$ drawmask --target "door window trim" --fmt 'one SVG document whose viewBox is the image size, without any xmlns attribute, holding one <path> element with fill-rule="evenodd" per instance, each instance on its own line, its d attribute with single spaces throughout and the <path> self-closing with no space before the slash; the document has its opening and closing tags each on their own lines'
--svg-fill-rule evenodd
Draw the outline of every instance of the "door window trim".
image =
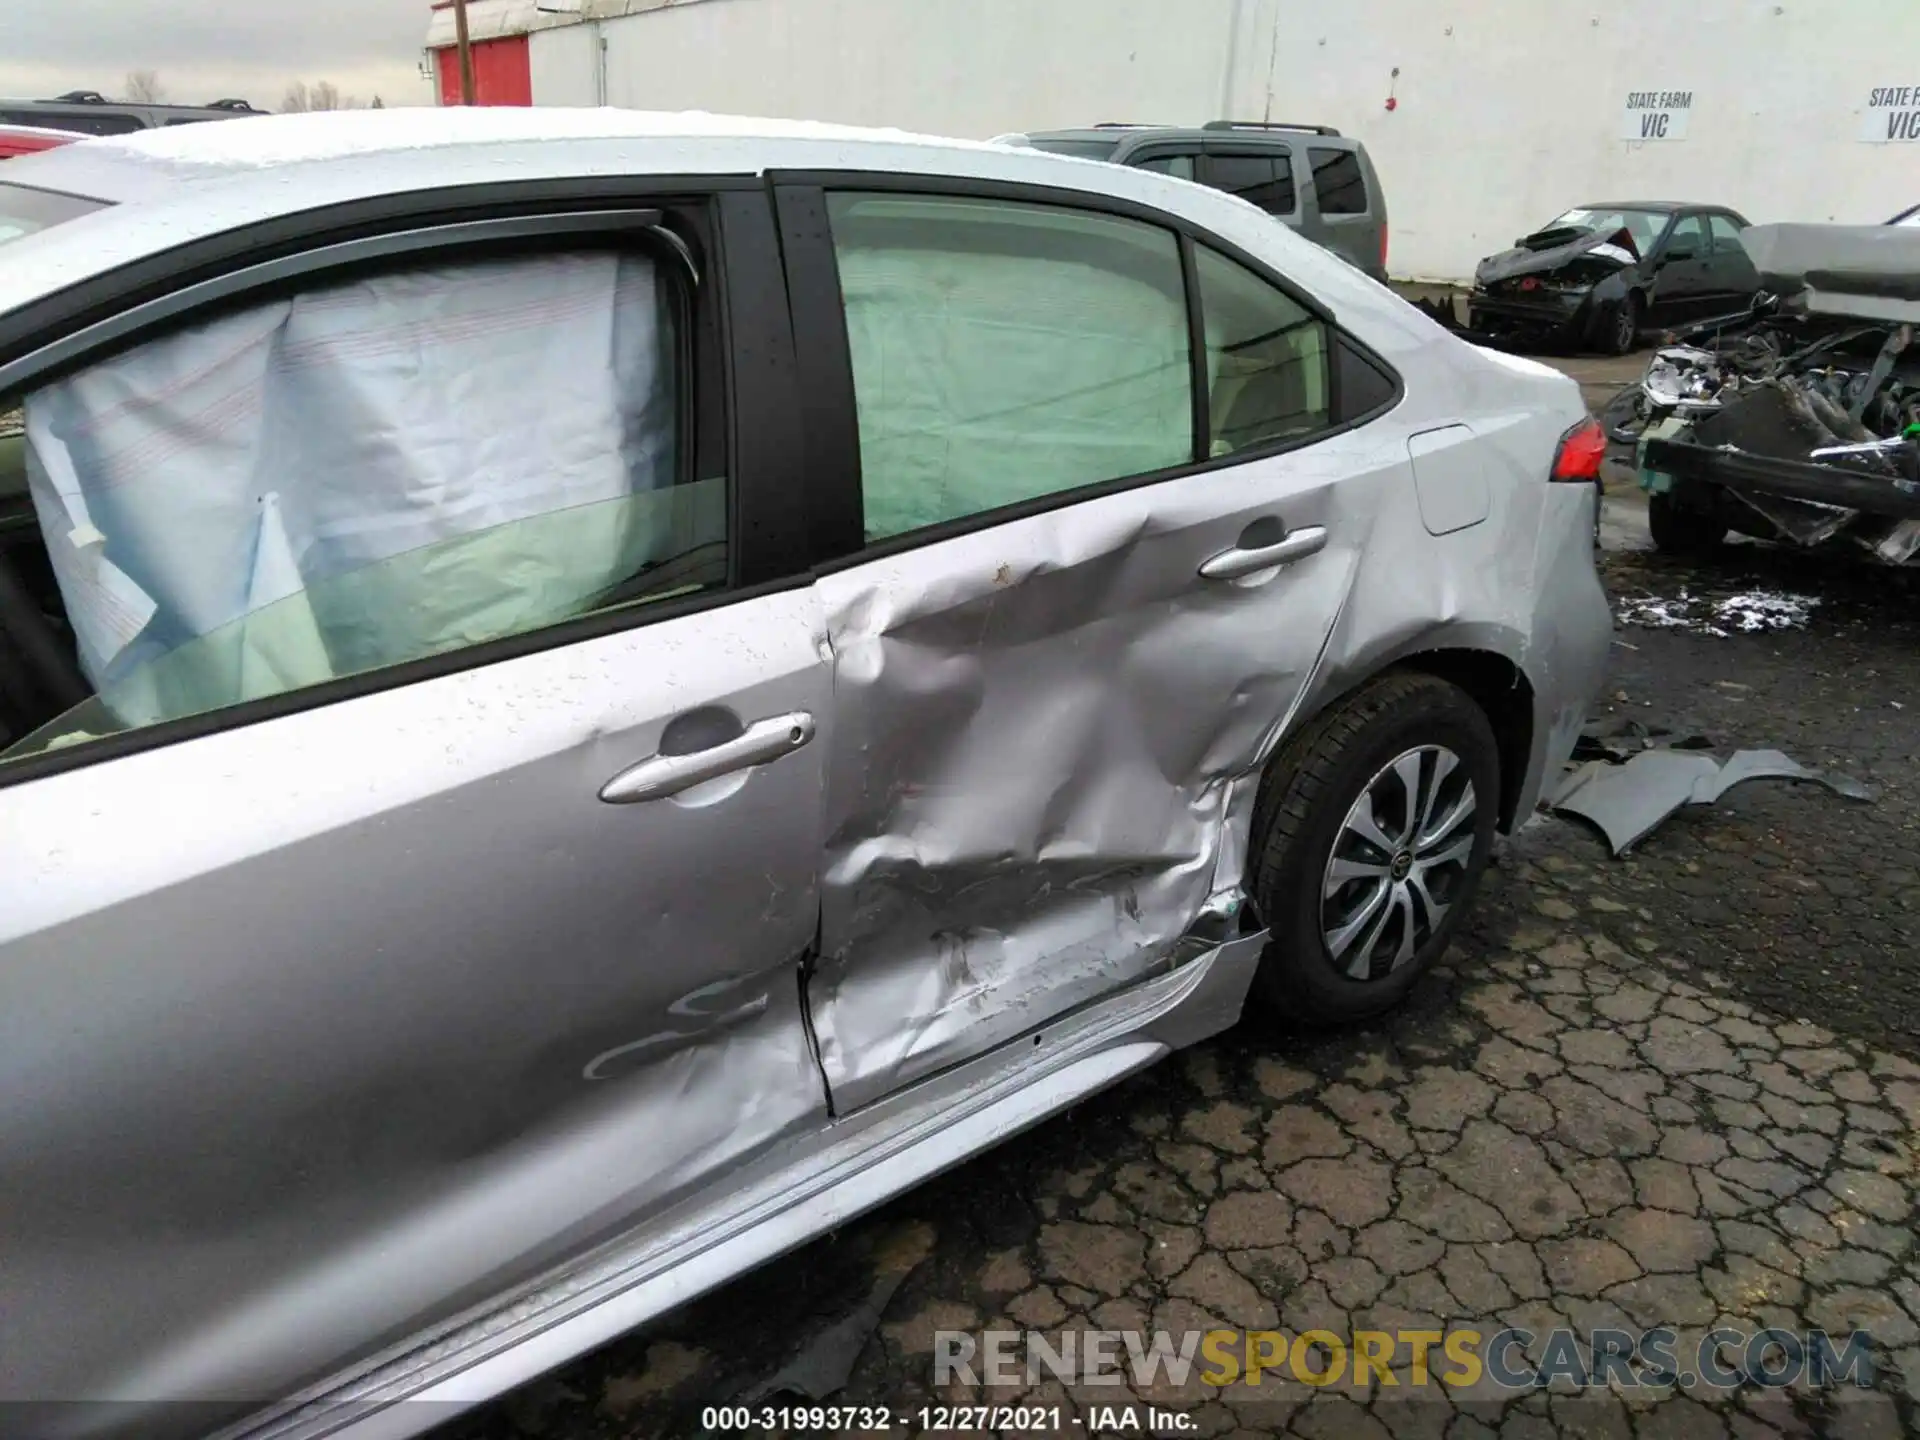
<svg viewBox="0 0 1920 1440">
<path fill-rule="evenodd" d="M 1097 498 L 1272 458 L 1349 432 L 1394 409 L 1405 396 L 1405 379 L 1382 356 L 1341 326 L 1327 305 L 1237 245 L 1185 216 L 1111 195 L 1041 184 L 902 172 L 772 170 L 766 178 L 776 200 L 793 305 L 795 353 L 806 355 L 807 441 L 820 449 L 808 453 L 815 516 L 834 517 L 817 528 L 816 573 L 827 573 Z M 868 543 L 864 535 L 858 413 L 837 260 L 825 215 L 828 191 L 990 200 L 1064 208 L 1142 222 L 1172 232 L 1180 243 L 1194 389 L 1195 459 L 1166 469 L 1068 488 Z M 1205 393 L 1204 319 L 1192 250 L 1203 244 L 1281 292 L 1328 328 L 1329 413 L 1343 414 L 1336 347 L 1348 344 L 1391 381 L 1391 396 L 1380 405 L 1303 436 L 1291 437 L 1216 458 L 1206 454 L 1210 422 Z"/>
<path fill-rule="evenodd" d="M 269 221 L 143 259 L 0 318 L 0 393 L 16 393 L 133 347 L 208 314 L 279 294 L 319 277 L 412 256 L 428 261 L 577 236 L 581 241 L 640 233 L 663 214 L 646 199 L 703 205 L 713 245 L 699 280 L 712 291 L 719 344 L 715 370 L 724 392 L 720 434 L 727 487 L 728 583 L 709 591 L 584 615 L 561 623 L 9 761 L 0 767 L 0 789 L 132 754 L 665 621 L 810 583 L 802 413 L 794 394 L 794 353 L 771 205 L 759 181 L 674 176 L 559 183 L 504 184 L 378 198 Z M 267 256 L 246 241 L 249 234 L 263 240 Z M 703 399 L 688 395 L 697 415 Z"/>
</svg>

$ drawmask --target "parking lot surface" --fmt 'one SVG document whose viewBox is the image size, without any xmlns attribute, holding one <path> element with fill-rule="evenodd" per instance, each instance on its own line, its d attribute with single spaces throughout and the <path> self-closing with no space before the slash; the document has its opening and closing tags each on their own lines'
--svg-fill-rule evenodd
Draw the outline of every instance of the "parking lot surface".
<svg viewBox="0 0 1920 1440">
<path fill-rule="evenodd" d="M 1746 545 L 1684 565 L 1649 553 L 1631 490 L 1616 483 L 1608 503 L 1606 579 L 1617 602 L 1651 596 L 1683 604 L 1754 591 L 1809 597 L 1805 628 L 1721 635 L 1621 625 L 1600 711 L 1732 749 L 1769 747 L 1872 786 L 1872 804 L 1846 803 L 1818 787 L 1759 782 L 1679 815 L 1621 860 L 1578 821 L 1538 816 L 1504 845 L 1469 926 L 1400 1013 L 1365 1029 L 1313 1036 L 1251 1009 L 1234 1031 L 1141 1075 L 839 1232 L 448 1429 L 462 1440 L 699 1435 L 703 1408 L 749 1395 L 834 1325 L 851 1323 L 857 1355 L 837 1404 L 912 1407 L 993 1400 L 1062 1407 L 1064 1434 L 1100 1434 L 1097 1407 L 1140 1402 L 1186 1415 L 1195 1434 L 1415 1437 L 1885 1435 L 1920 1433 L 1920 1251 L 1914 1243 L 1920 1100 L 1920 615 L 1904 574 Z M 1683 1357 L 1713 1328 L 1871 1331 L 1876 1363 L 1870 1388 L 1612 1384 L 1585 1392 L 1450 1392 L 1402 1381 L 1310 1389 L 1292 1380 L 1150 1389 L 934 1386 L 931 1348 L 937 1330 L 1435 1330 L 1468 1325 L 1483 1331 L 1673 1327 Z M 1559 362 L 1580 374 L 1596 407 L 1637 362 Z M 885 1297 L 875 1325 L 848 1321 L 874 1295 Z"/>
</svg>

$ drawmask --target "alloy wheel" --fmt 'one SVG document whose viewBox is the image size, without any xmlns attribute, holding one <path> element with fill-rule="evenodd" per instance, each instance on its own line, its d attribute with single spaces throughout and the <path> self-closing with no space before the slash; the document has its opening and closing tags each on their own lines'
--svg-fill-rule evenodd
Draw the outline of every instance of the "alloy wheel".
<svg viewBox="0 0 1920 1440">
<path fill-rule="evenodd" d="M 1323 937 L 1330 960 L 1351 980 L 1365 981 L 1385 976 L 1410 961 L 1440 927 L 1467 881 L 1475 843 L 1477 799 L 1467 769 L 1451 749 L 1428 744 L 1405 752 L 1385 764 L 1362 789 L 1340 826 L 1324 872 L 1321 911 Z"/>
</svg>

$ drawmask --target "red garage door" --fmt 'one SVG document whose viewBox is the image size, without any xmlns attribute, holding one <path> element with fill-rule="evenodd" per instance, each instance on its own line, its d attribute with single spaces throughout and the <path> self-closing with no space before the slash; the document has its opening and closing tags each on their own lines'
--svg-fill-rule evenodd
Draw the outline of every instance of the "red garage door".
<svg viewBox="0 0 1920 1440">
<path fill-rule="evenodd" d="M 528 38 L 522 35 L 476 42 L 471 46 L 477 104 L 493 106 L 528 106 L 532 105 Z M 457 106 L 460 102 L 460 71 L 457 48 L 447 47 L 436 52 L 441 104 Z"/>
</svg>

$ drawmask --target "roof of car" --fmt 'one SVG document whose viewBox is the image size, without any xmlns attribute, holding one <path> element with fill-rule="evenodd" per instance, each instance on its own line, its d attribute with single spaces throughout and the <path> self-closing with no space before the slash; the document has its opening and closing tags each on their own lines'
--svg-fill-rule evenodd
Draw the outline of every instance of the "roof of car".
<svg viewBox="0 0 1920 1440">
<path fill-rule="evenodd" d="M 671 113 L 606 109 L 453 106 L 326 112 L 258 117 L 247 125 L 160 127 L 93 139 L 84 151 L 72 151 L 67 166 L 97 178 L 93 192 L 65 186 L 48 169 L 45 184 L 116 201 L 147 189 L 138 177 L 164 178 L 168 186 L 229 179 L 238 174 L 292 166 L 415 156 L 428 150 L 445 159 L 468 147 L 626 140 L 679 141 L 833 142 L 849 146 L 908 143 L 952 151 L 990 151 L 998 148 L 978 142 L 913 135 L 900 131 L 689 112 Z"/>
<path fill-rule="evenodd" d="M 553 107 L 398 108 L 269 116 L 238 124 L 180 126 L 95 138 L 7 161 L 0 184 L 24 185 L 109 202 L 108 207 L 9 243 L 0 272 L 0 313 L 153 252 L 159 235 L 171 246 L 286 215 L 391 194 L 523 181 L 630 175 L 758 176 L 770 170 L 869 170 L 1046 185 L 1117 197 L 1197 218 L 1238 243 L 1261 246 L 1272 222 L 1245 202 L 1144 171 L 1008 145 L 820 123 L 720 115 Z M 1323 252 L 1302 241 L 1301 280 L 1319 279 Z"/>
<path fill-rule="evenodd" d="M 1720 209 L 1724 207 L 1701 203 L 1666 200 L 1611 200 L 1586 203 L 1577 208 L 1591 210 L 1638 210 L 1663 213 L 1691 209 Z"/>
</svg>

